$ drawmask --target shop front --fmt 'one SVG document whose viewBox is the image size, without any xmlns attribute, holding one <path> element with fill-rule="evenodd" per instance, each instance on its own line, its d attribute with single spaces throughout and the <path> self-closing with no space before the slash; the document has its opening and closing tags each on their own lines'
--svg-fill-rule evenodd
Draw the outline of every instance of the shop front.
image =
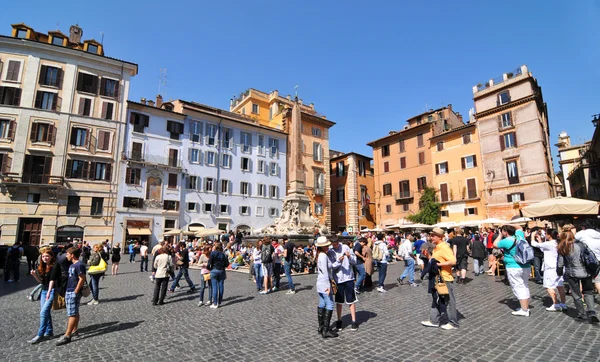
<svg viewBox="0 0 600 362">
<path fill-rule="evenodd" d="M 129 253 L 129 245 L 138 243 L 147 242 L 150 246 L 150 239 L 152 232 L 150 228 L 150 221 L 146 220 L 127 220 L 126 227 L 126 232 L 125 241 L 122 249 L 125 253 Z"/>
</svg>

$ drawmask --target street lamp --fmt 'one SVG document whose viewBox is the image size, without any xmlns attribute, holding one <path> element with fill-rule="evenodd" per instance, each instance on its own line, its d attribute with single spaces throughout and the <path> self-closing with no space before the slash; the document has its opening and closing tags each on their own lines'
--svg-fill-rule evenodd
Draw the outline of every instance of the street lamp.
<svg viewBox="0 0 600 362">
<path fill-rule="evenodd" d="M 593 118 L 592 122 L 595 128 L 596 127 L 597 127 L 600 120 L 600 114 L 596 114 L 592 116 L 594 117 Z"/>
</svg>

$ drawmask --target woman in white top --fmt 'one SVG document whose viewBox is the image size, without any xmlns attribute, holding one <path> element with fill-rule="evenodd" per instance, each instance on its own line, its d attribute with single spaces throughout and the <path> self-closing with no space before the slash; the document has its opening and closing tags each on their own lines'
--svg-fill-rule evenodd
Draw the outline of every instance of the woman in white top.
<svg viewBox="0 0 600 362">
<path fill-rule="evenodd" d="M 338 337 L 337 332 L 332 328 L 330 324 L 334 306 L 332 285 L 331 283 L 334 277 L 332 268 L 333 266 L 331 261 L 327 255 L 331 242 L 324 236 L 320 236 L 315 243 L 317 258 L 317 279 L 316 288 L 319 296 L 318 315 L 319 326 L 318 333 L 324 338 Z"/>
<path fill-rule="evenodd" d="M 565 290 L 563 286 L 563 277 L 557 275 L 557 260 L 558 258 L 557 243 L 556 239 L 558 235 L 557 230 L 548 230 L 545 236 L 545 242 L 542 242 L 542 238 L 539 232 L 533 232 L 531 235 L 531 245 L 540 249 L 544 254 L 544 262 L 543 266 L 544 270 L 543 281 L 543 285 L 546 289 L 553 302 L 553 305 L 545 309 L 552 312 L 566 310 L 567 308 L 565 301 Z M 560 303 L 558 303 L 555 289 L 558 290 L 560 297 Z"/>
<path fill-rule="evenodd" d="M 254 273 L 257 290 L 260 291 L 264 288 L 262 283 L 263 281 L 262 264 L 261 254 L 262 246 L 262 240 L 257 240 L 255 247 L 252 252 L 253 264 Z"/>
</svg>

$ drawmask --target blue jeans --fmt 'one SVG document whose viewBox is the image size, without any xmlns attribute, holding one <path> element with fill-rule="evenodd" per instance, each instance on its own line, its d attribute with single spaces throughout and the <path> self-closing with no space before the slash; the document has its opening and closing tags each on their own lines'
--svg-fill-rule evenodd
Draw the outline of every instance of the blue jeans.
<svg viewBox="0 0 600 362">
<path fill-rule="evenodd" d="M 99 281 L 102 276 L 102 274 L 91 274 L 90 284 L 90 288 L 92 293 L 93 299 L 97 301 L 98 300 L 99 292 Z"/>
<path fill-rule="evenodd" d="M 258 290 L 262 290 L 263 288 L 263 281 L 264 277 L 262 271 L 262 264 L 254 264 L 253 266 L 255 274 L 256 284 Z"/>
<path fill-rule="evenodd" d="M 130 253 L 129 261 L 130 263 L 135 261 L 135 252 L 131 252 L 133 253 Z"/>
<path fill-rule="evenodd" d="M 179 271 L 173 282 L 171 286 L 171 291 L 174 291 L 176 286 L 177 286 L 182 276 L 184 276 L 186 281 L 191 289 L 194 290 L 195 286 L 192 280 L 190 279 L 189 275 L 188 268 L 184 267 L 180 267 Z"/>
<path fill-rule="evenodd" d="M 474 272 L 477 274 L 483 274 L 484 272 L 483 258 L 473 258 Z"/>
<path fill-rule="evenodd" d="M 414 284 L 414 276 L 415 262 L 413 258 L 409 257 L 404 259 L 404 263 L 405 261 L 405 269 L 400 278 L 402 281 L 408 274 L 409 278 L 409 282 Z"/>
<path fill-rule="evenodd" d="M 211 277 L 212 291 L 212 305 L 220 305 L 222 302 L 224 290 L 224 283 L 226 272 L 223 270 L 212 269 L 210 273 Z"/>
<path fill-rule="evenodd" d="M 200 288 L 199 294 L 200 298 L 200 302 L 203 302 L 204 298 L 204 292 L 207 286 L 208 286 L 209 291 L 208 293 L 208 297 L 209 301 L 211 300 L 212 296 L 212 280 L 206 281 L 204 279 L 204 275 L 201 275 Z"/>
<path fill-rule="evenodd" d="M 384 263 L 378 262 L 378 279 L 379 287 L 384 287 L 384 282 L 386 277 L 387 271 L 387 263 Z"/>
<path fill-rule="evenodd" d="M 319 308 L 324 308 L 327 310 L 333 311 L 334 307 L 333 296 L 331 293 L 329 295 L 324 293 L 318 293 L 319 297 Z"/>
<path fill-rule="evenodd" d="M 46 298 L 48 291 L 43 289 L 40 296 L 40 324 L 37 335 L 41 337 L 45 336 L 53 335 L 53 327 L 51 315 L 51 309 L 54 297 L 54 289 L 50 292 L 50 296 L 47 301 Z"/>
<path fill-rule="evenodd" d="M 295 287 L 292 279 L 291 270 L 292 266 L 292 262 L 284 261 L 284 272 L 287 279 L 288 284 L 288 288 L 291 290 L 295 290 Z"/>
<path fill-rule="evenodd" d="M 362 290 L 364 281 L 366 276 L 366 273 L 365 268 L 363 263 L 361 263 L 355 265 L 358 275 L 358 276 L 355 288 L 358 290 Z"/>
</svg>

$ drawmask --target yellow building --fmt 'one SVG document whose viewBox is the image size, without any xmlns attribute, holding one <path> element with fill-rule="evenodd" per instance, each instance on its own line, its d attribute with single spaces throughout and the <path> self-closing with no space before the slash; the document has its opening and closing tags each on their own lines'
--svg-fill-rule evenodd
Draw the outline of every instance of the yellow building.
<svg viewBox="0 0 600 362">
<path fill-rule="evenodd" d="M 478 136 L 476 123 L 470 123 L 433 136 L 430 140 L 430 146 L 433 171 L 433 180 L 432 185 L 438 192 L 438 200 L 441 204 L 441 222 L 453 222 L 482 220 L 486 218 L 486 212 L 484 204 L 484 182 L 481 161 L 480 144 Z"/>
<path fill-rule="evenodd" d="M 311 215 L 319 220 L 324 225 L 331 227 L 331 218 L 330 197 L 331 191 L 329 177 L 329 129 L 336 124 L 314 110 L 314 104 L 304 105 L 301 98 L 298 102 L 301 112 L 301 121 L 302 157 L 304 169 L 306 194 L 310 200 Z M 291 96 L 284 97 L 280 96 L 277 90 L 267 93 L 250 88 L 230 101 L 230 111 L 236 113 L 243 114 L 258 121 L 260 125 L 282 130 L 288 134 L 288 150 L 290 146 L 291 130 L 292 108 L 295 103 Z M 291 152 L 287 152 L 287 165 L 294 160 L 290 160 Z M 290 171 L 288 166 L 287 184 L 289 190 Z"/>
</svg>

